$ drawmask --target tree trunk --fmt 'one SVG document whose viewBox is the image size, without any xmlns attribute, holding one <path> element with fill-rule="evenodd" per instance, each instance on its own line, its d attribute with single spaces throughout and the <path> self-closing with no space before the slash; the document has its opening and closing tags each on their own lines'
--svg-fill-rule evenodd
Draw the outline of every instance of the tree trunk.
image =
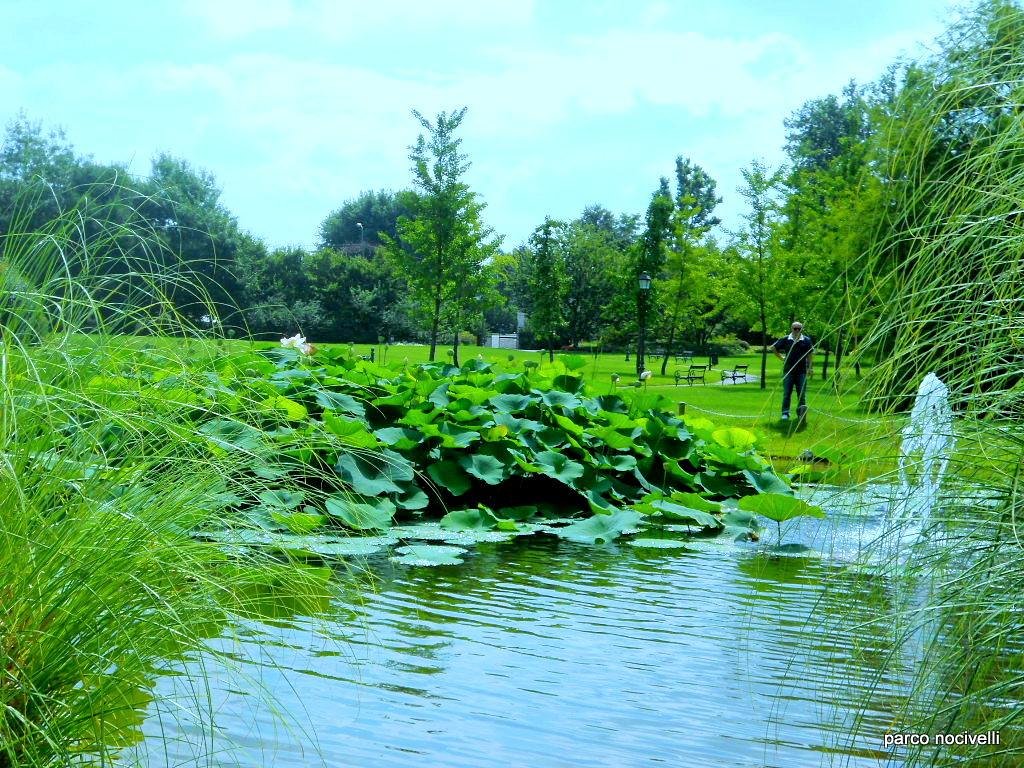
<svg viewBox="0 0 1024 768">
<path fill-rule="evenodd" d="M 761 324 L 762 326 L 762 342 L 761 365 L 760 389 L 765 390 L 766 386 L 767 343 L 766 314 L 763 304 L 760 311 Z"/>
<path fill-rule="evenodd" d="M 453 352 L 452 363 L 457 367 L 460 365 L 459 358 L 460 331 L 458 330 L 459 324 L 456 322 L 456 330 L 454 331 L 453 346 Z"/>
<path fill-rule="evenodd" d="M 440 290 L 435 296 L 430 338 L 429 362 L 435 361 L 438 332 L 440 320 L 441 307 L 442 301 L 441 302 Z"/>
</svg>

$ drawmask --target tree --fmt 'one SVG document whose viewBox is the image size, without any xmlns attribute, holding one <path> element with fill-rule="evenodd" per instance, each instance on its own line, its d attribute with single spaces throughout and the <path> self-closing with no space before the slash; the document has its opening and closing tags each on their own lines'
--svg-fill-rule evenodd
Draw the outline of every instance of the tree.
<svg viewBox="0 0 1024 768">
<path fill-rule="evenodd" d="M 464 107 L 450 114 L 440 112 L 433 123 L 414 110 L 412 114 L 424 129 L 410 151 L 414 190 L 399 197 L 411 214 L 398 217 L 397 237 L 383 239 L 389 255 L 407 278 L 414 299 L 429 318 L 430 360 L 435 360 L 438 336 L 444 320 L 454 334 L 453 359 L 458 362 L 459 333 L 463 321 L 474 312 L 485 280 L 483 265 L 497 250 L 499 241 L 492 239 L 492 230 L 482 225 L 481 214 L 484 207 L 462 178 L 470 166 L 465 154 L 460 151 L 461 139 L 455 137 L 467 111 Z"/>
<path fill-rule="evenodd" d="M 402 196 L 390 191 L 383 190 L 376 192 L 362 191 L 356 199 L 347 201 L 338 209 L 329 214 L 322 223 L 319 231 L 320 247 L 340 250 L 351 249 L 358 244 L 359 252 L 372 253 L 381 243 L 381 233 L 393 239 L 397 234 L 397 222 L 400 216 L 411 214 L 404 206 Z"/>
<path fill-rule="evenodd" d="M 624 249 L 618 245 L 621 240 L 607 230 L 586 222 L 582 217 L 570 225 L 566 236 L 565 261 L 567 282 L 566 305 L 566 331 L 571 345 L 577 346 L 584 340 L 597 338 L 607 322 L 606 309 L 613 300 L 616 289 L 616 276 L 624 271 Z"/>
<path fill-rule="evenodd" d="M 645 272 L 653 278 L 659 277 L 666 260 L 667 244 L 671 233 L 673 204 L 669 191 L 668 180 L 662 177 L 659 189 L 653 196 L 645 218 L 645 227 L 639 243 L 635 249 L 636 257 L 635 267 L 632 276 L 632 286 L 636 296 L 636 316 L 641 330 L 645 328 L 650 309 L 658 305 L 658 292 L 654 284 L 646 291 L 640 290 L 638 286 L 639 276 Z M 641 332 L 636 363 L 638 379 L 643 372 L 644 360 L 644 340 Z"/>
<path fill-rule="evenodd" d="M 742 258 L 742 270 L 748 298 L 752 301 L 760 329 L 762 350 L 761 365 L 761 390 L 766 388 L 766 367 L 768 334 L 768 298 L 773 286 L 777 284 L 777 271 L 772 263 L 773 230 L 778 220 L 778 188 L 782 178 L 781 170 L 770 171 L 761 161 L 754 160 L 749 168 L 741 169 L 744 183 L 738 190 L 748 203 L 749 211 L 745 216 L 745 225 L 739 234 L 738 250 Z"/>
<path fill-rule="evenodd" d="M 554 348 L 556 341 L 565 328 L 567 281 L 565 259 L 565 225 L 546 216 L 544 223 L 536 229 L 530 238 L 531 269 L 530 276 L 530 290 L 532 297 L 532 309 L 529 319 L 530 326 L 536 338 L 544 342 L 548 348 L 550 361 L 554 361 Z"/>
<path fill-rule="evenodd" d="M 669 307 L 665 320 L 665 353 L 660 374 L 665 375 L 669 354 L 675 343 L 680 323 L 685 316 L 696 314 L 699 295 L 698 287 L 707 281 L 694 279 L 701 273 L 697 264 L 702 241 L 711 228 L 721 223 L 712 213 L 721 199 L 715 195 L 716 183 L 701 167 L 680 156 L 676 160 L 676 173 L 677 187 L 672 219 L 671 236 L 667 264 L 665 293 Z"/>
</svg>

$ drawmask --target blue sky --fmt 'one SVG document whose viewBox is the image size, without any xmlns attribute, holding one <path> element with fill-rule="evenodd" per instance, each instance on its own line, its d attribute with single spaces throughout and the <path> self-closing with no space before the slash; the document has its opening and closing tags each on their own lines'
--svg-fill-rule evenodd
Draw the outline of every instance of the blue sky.
<svg viewBox="0 0 1024 768">
<path fill-rule="evenodd" d="M 473 162 L 468 181 L 488 205 L 483 216 L 510 248 L 524 240 L 545 215 L 570 219 L 595 202 L 617 212 L 642 213 L 661 175 L 671 176 L 676 155 L 687 155 L 717 179 L 727 224 L 743 211 L 737 193 L 740 169 L 754 158 L 782 162 L 783 119 L 807 100 L 838 92 L 848 80 L 870 81 L 898 56 L 923 53 L 948 22 L 952 7 L 943 0 L 720 0 L 696 2 L 418 0 L 341 2 L 326 0 L 210 0 L 73 2 L 0 0 L 0 119 L 6 124 L 21 111 L 48 127 L 63 127 L 75 148 L 101 161 L 126 161 L 133 172 L 145 175 L 155 154 L 165 150 L 215 174 L 224 201 L 244 228 L 274 245 L 312 245 L 323 217 L 362 190 L 409 186 L 408 148 L 419 131 L 410 109 L 429 115 L 467 105 L 463 147 Z"/>
</svg>

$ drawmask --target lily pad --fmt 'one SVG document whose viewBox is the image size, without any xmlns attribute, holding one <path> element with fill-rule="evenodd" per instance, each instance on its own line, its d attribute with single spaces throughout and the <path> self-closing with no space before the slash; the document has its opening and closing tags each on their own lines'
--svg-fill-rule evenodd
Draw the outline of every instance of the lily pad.
<svg viewBox="0 0 1024 768">
<path fill-rule="evenodd" d="M 395 562 L 409 565 L 426 566 L 457 565 L 463 562 L 461 556 L 465 554 L 466 550 L 460 547 L 452 546 L 419 544 L 402 546 L 395 549 L 397 555 L 389 559 Z"/>
<path fill-rule="evenodd" d="M 620 510 L 610 514 L 596 514 L 587 519 L 553 530 L 557 536 L 574 542 L 592 544 L 600 542 L 607 543 L 618 537 L 624 530 L 635 527 L 640 520 L 640 514 L 631 510 Z"/>
<path fill-rule="evenodd" d="M 640 548 L 659 549 L 685 549 L 687 544 L 681 540 L 671 539 L 635 538 L 628 542 L 629 545 Z"/>
</svg>

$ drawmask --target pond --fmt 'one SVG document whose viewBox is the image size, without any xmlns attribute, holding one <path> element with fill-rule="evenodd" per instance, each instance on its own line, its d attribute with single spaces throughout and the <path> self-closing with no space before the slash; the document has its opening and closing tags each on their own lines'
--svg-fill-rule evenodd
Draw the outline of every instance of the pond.
<svg viewBox="0 0 1024 768">
<path fill-rule="evenodd" d="M 359 574 L 339 574 L 361 598 L 340 599 L 329 616 L 239 625 L 187 664 L 199 678 L 170 674 L 157 683 L 162 703 L 149 709 L 140 759 L 147 765 L 401 766 L 422 765 L 638 766 L 648 765 L 769 766 L 877 766 L 885 757 L 881 740 L 904 685 L 881 672 L 890 643 L 882 617 L 893 597 L 889 585 L 840 557 L 772 555 L 756 545 L 709 540 L 691 542 L 685 551 L 641 549 L 624 544 L 595 547 L 536 536 L 481 546 L 462 565 L 424 568 L 368 558 Z M 843 539 L 843 530 L 865 530 L 863 519 L 833 514 L 827 522 L 790 526 L 786 539 L 813 543 Z M 212 722 L 189 719 L 197 705 L 213 713 Z"/>
</svg>

